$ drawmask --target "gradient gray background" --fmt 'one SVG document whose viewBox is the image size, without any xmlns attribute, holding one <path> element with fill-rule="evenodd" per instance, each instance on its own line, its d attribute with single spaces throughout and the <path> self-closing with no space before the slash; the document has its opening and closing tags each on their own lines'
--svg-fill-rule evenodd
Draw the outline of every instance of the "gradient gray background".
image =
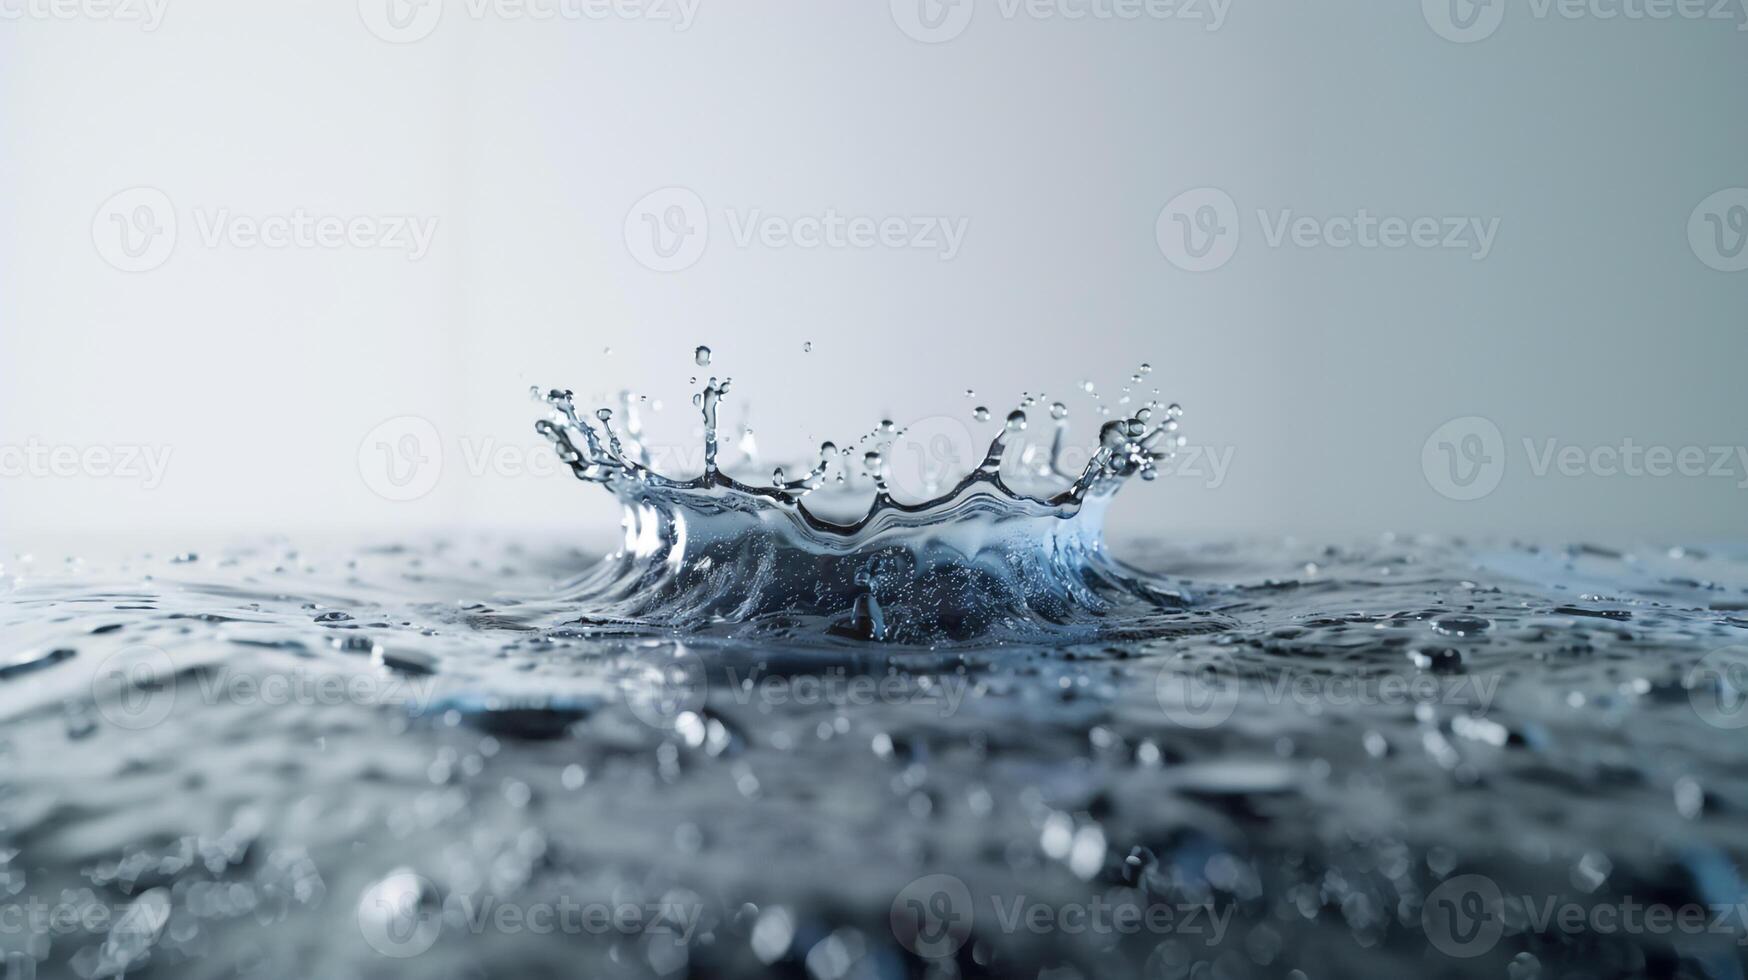
<svg viewBox="0 0 1748 980">
<path fill-rule="evenodd" d="M 1490 37 L 1461 44 L 1438 33 L 1436 5 L 1233 1 L 1217 31 L 1204 19 L 1041 19 L 978 0 L 959 35 L 929 44 L 902 31 L 906 3 L 701 3 L 688 29 L 642 17 L 543 21 L 471 14 L 452 0 L 429 37 L 394 45 L 367 29 L 383 0 L 267 4 L 167 0 L 161 27 L 27 16 L 0 21 L 0 173 L 0 445 L 155 446 L 174 454 L 161 486 L 91 474 L 0 477 L 0 532 L 20 540 L 85 530 L 151 534 L 499 526 L 586 535 L 616 522 L 608 498 L 565 477 L 528 478 L 463 459 L 483 447 L 537 448 L 529 384 L 570 386 L 586 397 L 628 386 L 665 400 L 656 428 L 689 443 L 691 347 L 709 343 L 767 452 L 853 439 L 880 418 L 972 420 L 964 388 L 1003 411 L 1024 391 L 1065 393 L 1085 377 L 1111 391 L 1144 359 L 1168 398 L 1183 402 L 1191 444 L 1231 453 L 1223 482 L 1179 476 L 1126 492 L 1114 520 L 1125 533 L 1294 533 L 1314 539 L 1385 530 L 1685 540 L 1739 534 L 1748 475 L 1661 478 L 1535 476 L 1520 444 L 1748 445 L 1742 366 L 1748 353 L 1748 273 L 1711 269 L 1688 242 L 1687 223 L 1702 199 L 1748 182 L 1748 36 L 1736 21 L 1569 18 L 1513 2 Z M 419 261 L 363 249 L 206 247 L 193 216 L 223 208 L 242 214 L 412 215 L 439 221 L 432 250 Z M 846 214 L 948 216 L 969 222 L 959 254 L 736 246 L 722 210 L 796 216 L 830 209 Z M 1492 253 L 1269 247 L 1256 210 L 1307 215 L 1458 216 L 1500 221 Z M 1422 448 L 1435 428 L 1464 415 L 1491 418 L 1504 436 L 1507 466 L 1497 490 L 1473 502 L 1441 496 L 1422 469 Z M 1229 193 L 1240 214 L 1237 253 L 1217 271 L 1187 272 L 1163 255 L 1154 228 L 1168 200 L 1201 186 Z M 711 208 L 709 246 L 689 269 L 652 272 L 627 248 L 627 221 L 647 193 L 689 187 Z M 176 251 L 153 271 L 125 273 L 107 263 L 94 219 L 118 190 L 158 187 L 178 211 Z M 418 501 L 391 501 L 372 491 L 360 444 L 386 418 L 425 418 L 442 438 L 442 478 Z"/>
</svg>

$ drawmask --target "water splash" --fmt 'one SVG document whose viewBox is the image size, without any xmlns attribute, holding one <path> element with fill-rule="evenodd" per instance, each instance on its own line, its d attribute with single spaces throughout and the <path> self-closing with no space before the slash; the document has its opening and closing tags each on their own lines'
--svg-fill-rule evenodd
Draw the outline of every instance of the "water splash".
<svg viewBox="0 0 1748 980">
<path fill-rule="evenodd" d="M 624 507 L 624 546 L 566 589 L 565 605 L 587 623 L 714 633 L 735 637 L 840 637 L 911 644 L 1031 642 L 1159 634 L 1206 627 L 1181 591 L 1117 562 L 1106 551 L 1102 521 L 1111 498 L 1133 478 L 1150 479 L 1181 442 L 1178 407 L 1150 401 L 1129 416 L 1105 420 L 1085 466 L 1068 468 L 1068 411 L 1060 402 L 1050 405 L 1049 453 L 1043 459 L 1029 443 L 1031 394 L 1007 415 L 978 464 L 934 497 L 902 501 L 891 491 L 889 448 L 905 431 L 888 419 L 861 440 L 860 470 L 850 465 L 856 454 L 826 441 L 815 461 L 771 469 L 768 484 L 741 483 L 718 465 L 718 413 L 732 380 L 712 376 L 693 399 L 703 422 L 703 471 L 689 479 L 655 472 L 640 432 L 617 430 L 611 409 L 584 417 L 569 390 L 552 390 L 543 397 L 552 412 L 535 426 L 577 477 L 608 489 Z M 865 511 L 849 510 L 851 495 L 873 487 Z M 709 365 L 709 349 L 698 347 L 695 363 Z"/>
</svg>

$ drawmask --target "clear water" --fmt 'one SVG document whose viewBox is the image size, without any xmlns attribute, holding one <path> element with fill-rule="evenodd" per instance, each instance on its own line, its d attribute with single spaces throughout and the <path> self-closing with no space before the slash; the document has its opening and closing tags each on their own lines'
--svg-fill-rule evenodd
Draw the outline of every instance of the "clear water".
<svg viewBox="0 0 1748 980">
<path fill-rule="evenodd" d="M 614 493 L 626 510 L 623 543 L 605 558 L 549 545 L 478 539 L 301 552 L 285 543 L 109 562 L 12 561 L 0 587 L 0 942 L 9 977 L 733 976 L 1368 977 L 1740 976 L 1748 934 L 1740 728 L 1747 724 L 1748 560 L 1743 554 L 1387 539 L 1362 544 L 1106 542 L 1101 521 L 1110 497 L 1173 450 L 1179 410 L 1154 402 L 1106 421 L 1084 468 L 1062 466 L 1066 408 L 1031 396 L 996 429 L 981 466 L 917 500 L 888 488 L 891 423 L 755 487 L 717 466 L 716 407 L 731 385 L 711 377 L 701 392 L 705 472 L 692 478 L 653 472 L 631 412 L 580 417 L 568 392 L 550 392 L 540 429 L 579 478 Z M 1049 452 L 1026 452 L 1046 416 Z"/>
<path fill-rule="evenodd" d="M 1742 908 L 1747 784 L 1740 773 L 1742 658 L 1728 652 L 1748 628 L 1748 561 L 1742 553 L 1509 546 L 1389 538 L 1340 548 L 1279 541 L 1198 545 L 1122 542 L 1120 557 L 1184 585 L 1186 629 L 1139 638 L 925 647 L 834 638 L 784 644 L 555 622 L 550 604 L 595 556 L 484 539 L 305 553 L 284 545 L 110 562 L 9 561 L 0 615 L 0 939 L 13 976 L 725 976 L 769 973 L 820 978 L 979 975 L 1219 977 L 1742 976 L 1744 925 L 1735 917 L 1697 932 L 1536 924 L 1543 909 Z M 1139 929 L 1118 929 L 1124 909 L 1153 916 Z"/>
<path fill-rule="evenodd" d="M 674 628 L 688 635 L 785 642 L 833 637 L 921 646 L 1018 643 L 1142 637 L 1219 627 L 1217 618 L 1190 612 L 1194 604 L 1170 582 L 1114 560 L 1105 544 L 1102 521 L 1111 499 L 1131 479 L 1150 480 L 1185 440 L 1178 429 L 1182 409 L 1153 399 L 1103 422 L 1084 466 L 1067 468 L 1068 410 L 1060 401 L 1049 405 L 1047 440 L 1030 431 L 1031 414 L 1047 414 L 1031 394 L 998 425 L 978 464 L 962 474 L 934 474 L 915 499 L 903 499 L 890 484 L 890 453 L 907 430 L 885 420 L 848 449 L 824 442 L 814 463 L 773 469 L 768 486 L 742 483 L 719 465 L 718 412 L 732 381 L 711 376 L 693 399 L 702 421 L 702 473 L 687 478 L 654 469 L 630 395 L 623 398 L 624 424 L 605 406 L 586 417 L 568 390 L 531 391 L 551 412 L 535 426 L 579 480 L 602 486 L 619 500 L 625 513 L 623 547 L 569 587 L 551 608 L 552 623 L 595 628 Z M 1152 367 L 1142 364 L 1121 401 L 1127 404 Z M 711 365 L 710 349 L 698 347 L 696 365 Z"/>
</svg>

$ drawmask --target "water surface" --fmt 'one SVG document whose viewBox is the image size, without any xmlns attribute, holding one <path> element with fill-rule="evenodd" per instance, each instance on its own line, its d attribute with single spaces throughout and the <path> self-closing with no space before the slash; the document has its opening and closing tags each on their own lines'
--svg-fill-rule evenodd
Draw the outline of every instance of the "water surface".
<svg viewBox="0 0 1748 980">
<path fill-rule="evenodd" d="M 569 620 L 551 606 L 596 556 L 496 538 L 303 551 L 288 543 L 100 562 L 8 561 L 0 614 L 0 942 L 14 976 L 693 976 L 775 974 L 834 978 L 977 975 L 1235 977 L 1742 976 L 1744 807 L 1741 759 L 1748 563 L 1731 551 L 1381 539 L 1363 542 L 1121 543 L 1115 554 L 1178 585 L 1188 600 L 1155 635 L 1057 642 L 906 645 L 833 638 L 784 643 Z M 1714 912 L 1703 929 L 1609 926 L 1645 906 Z"/>
</svg>

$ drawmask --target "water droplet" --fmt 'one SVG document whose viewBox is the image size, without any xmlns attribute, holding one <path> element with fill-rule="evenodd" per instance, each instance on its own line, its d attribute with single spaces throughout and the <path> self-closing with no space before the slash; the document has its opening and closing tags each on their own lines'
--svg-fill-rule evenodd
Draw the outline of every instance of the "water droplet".
<svg viewBox="0 0 1748 980">
<path fill-rule="evenodd" d="M 811 341 L 807 341 L 802 346 L 803 353 L 811 353 L 813 349 L 813 345 Z"/>
<path fill-rule="evenodd" d="M 712 353 L 709 347 L 700 345 L 695 349 L 695 363 L 699 366 L 710 366 Z"/>
<path fill-rule="evenodd" d="M 1062 402 L 1056 402 L 1051 405 L 1051 412 L 1052 418 L 1060 421 L 1066 418 L 1068 414 L 1068 409 Z"/>
<path fill-rule="evenodd" d="M 1089 380 L 1086 380 L 1082 382 L 1081 386 L 1084 391 L 1088 393 L 1093 393 L 1095 390 L 1095 385 L 1093 381 Z"/>
<path fill-rule="evenodd" d="M 980 422 L 987 421 L 990 417 L 990 413 L 987 407 L 979 406 L 974 409 L 973 414 L 975 419 Z"/>
<path fill-rule="evenodd" d="M 603 407 L 596 410 L 595 414 L 598 420 L 605 422 L 610 422 L 613 416 L 613 411 L 609 408 Z"/>
<path fill-rule="evenodd" d="M 1016 432 L 1023 431 L 1027 425 L 1027 415 L 1022 411 L 1016 410 L 1007 416 L 1006 425 L 1007 429 L 1012 432 Z"/>
</svg>

